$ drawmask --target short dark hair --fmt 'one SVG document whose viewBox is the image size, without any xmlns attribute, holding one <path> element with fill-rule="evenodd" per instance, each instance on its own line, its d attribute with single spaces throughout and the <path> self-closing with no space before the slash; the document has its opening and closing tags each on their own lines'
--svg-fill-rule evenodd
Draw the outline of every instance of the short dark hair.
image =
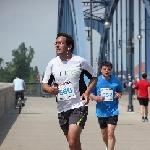
<svg viewBox="0 0 150 150">
<path fill-rule="evenodd" d="M 112 70 L 113 66 L 112 63 L 108 61 L 103 61 L 105 62 L 101 62 L 100 68 L 102 69 L 103 66 L 105 66 L 109 67 L 110 66 Z"/>
<path fill-rule="evenodd" d="M 16 77 L 20 78 L 20 75 L 16 75 Z"/>
<path fill-rule="evenodd" d="M 146 79 L 147 77 L 147 73 L 142 73 L 142 78 Z"/>
<path fill-rule="evenodd" d="M 71 35 L 64 33 L 58 33 L 56 39 L 61 36 L 66 37 L 66 42 L 67 46 L 70 45 L 72 45 L 71 52 L 73 51 L 74 47 L 74 41 Z"/>
</svg>

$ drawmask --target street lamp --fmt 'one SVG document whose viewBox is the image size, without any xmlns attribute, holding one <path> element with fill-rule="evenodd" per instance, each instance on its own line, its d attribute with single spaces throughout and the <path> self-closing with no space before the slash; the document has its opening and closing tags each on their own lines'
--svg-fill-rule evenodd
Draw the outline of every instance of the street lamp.
<svg viewBox="0 0 150 150">
<path fill-rule="evenodd" d="M 99 1 L 95 1 L 91 0 L 87 2 L 82 2 L 85 3 L 90 3 L 89 19 L 89 25 L 90 29 L 85 31 L 88 31 L 88 36 L 86 37 L 87 41 L 90 41 L 90 58 L 91 66 L 93 66 L 93 38 L 92 34 L 93 24 L 93 20 L 94 14 L 93 16 L 92 9 L 95 9 L 93 8 L 95 7 L 92 8 L 92 3 L 101 3 Z M 100 20 L 103 20 L 104 27 L 105 29 L 109 29 L 110 27 L 110 22 L 108 16 L 108 7 L 109 9 L 108 5 L 107 3 L 106 10 L 107 8 L 106 12 L 105 23 L 103 19 Z"/>
<path fill-rule="evenodd" d="M 88 29 L 89 30 L 84 30 L 88 32 L 88 36 L 86 37 L 87 41 L 90 41 L 91 39 L 89 34 L 90 30 Z"/>
<path fill-rule="evenodd" d="M 109 29 L 110 27 L 110 22 L 108 16 L 109 18 L 109 8 L 107 3 L 106 8 L 106 13 L 104 25 L 105 29 Z"/>
<path fill-rule="evenodd" d="M 132 96 L 132 68 L 133 70 L 132 65 L 132 56 L 134 48 L 133 46 L 132 48 L 132 16 L 131 18 L 132 14 L 132 8 L 133 4 L 131 0 L 127 0 L 127 42 L 128 40 L 127 44 L 126 51 L 128 55 L 128 75 L 129 85 L 128 87 L 129 95 L 127 111 L 129 112 L 133 112 L 134 111 L 133 107 Z"/>
<path fill-rule="evenodd" d="M 141 25 L 143 21 L 150 18 L 150 17 L 146 17 L 146 18 L 142 20 L 141 19 L 141 15 L 139 12 L 139 20 L 141 20 L 140 22 L 139 23 L 139 36 L 138 34 L 137 38 L 139 41 L 139 78 L 141 78 L 142 74 L 142 50 L 141 52 L 142 41 L 141 43 L 143 36 L 141 35 L 141 31 L 142 31 L 148 34 L 149 35 L 146 31 L 146 30 L 150 30 L 150 29 L 141 29 Z M 145 52 L 145 69 L 147 68 L 146 65 L 147 61 L 146 50 Z"/>
<path fill-rule="evenodd" d="M 90 2 L 90 18 L 89 16 L 90 24 L 90 29 L 85 31 L 88 31 L 88 36 L 86 37 L 87 41 L 90 41 L 90 62 L 92 67 L 93 65 L 93 42 L 92 31 L 93 25 L 92 21 L 93 17 L 92 10 L 92 0 L 90 0 L 89 4 Z"/>
<path fill-rule="evenodd" d="M 104 27 L 107 29 L 111 28 L 110 27 L 110 23 L 107 19 L 104 23 Z"/>
<path fill-rule="evenodd" d="M 123 79 L 123 65 L 122 63 L 123 59 L 122 61 L 123 57 L 123 53 L 122 46 L 122 42 L 126 43 L 126 45 L 128 41 L 123 40 L 122 41 L 120 37 L 119 42 L 118 48 L 121 49 L 121 53 L 120 51 L 121 55 L 120 53 L 121 57 L 120 55 L 121 61 L 121 82 Z M 132 38 L 131 43 L 134 44 L 136 43 L 136 40 Z M 134 47 L 131 47 L 131 52 L 134 53 Z M 128 77 L 129 78 L 128 74 L 127 76 L 127 71 L 126 74 L 126 79 Z M 128 47 L 125 48 L 128 50 Z M 127 51 L 126 51 L 127 53 L 129 52 Z M 121 38 L 121 35 L 120 36 Z"/>
<path fill-rule="evenodd" d="M 122 46 L 121 42 L 127 43 L 127 41 L 121 40 L 119 40 L 119 44 L 118 47 L 119 49 L 123 47 L 120 46 Z M 136 43 L 136 39 L 135 41 L 132 37 L 132 42 L 130 43 L 135 44 Z M 142 38 L 142 35 L 137 35 L 140 36 L 136 38 Z"/>
<path fill-rule="evenodd" d="M 141 78 L 142 74 L 142 54 L 143 54 L 141 50 L 142 49 L 141 45 L 142 47 L 142 41 L 141 43 L 143 36 L 141 35 L 141 31 L 145 32 L 148 36 L 150 36 L 146 31 L 146 30 L 150 30 L 150 29 L 141 29 L 141 25 L 144 20 L 146 21 L 144 22 L 148 25 L 144 27 L 150 26 L 146 23 L 148 19 L 150 19 L 150 17 L 147 16 L 147 17 L 142 20 L 141 19 L 141 7 L 139 7 L 140 11 L 139 9 L 139 22 L 140 20 L 139 25 L 139 36 L 138 34 L 137 38 L 139 41 L 139 78 Z M 147 65 L 146 67 L 149 58 L 147 56 L 147 51 L 145 48 L 145 71 L 147 71 Z"/>
<path fill-rule="evenodd" d="M 141 40 L 143 38 L 142 35 L 139 34 L 137 37 L 138 40 Z"/>
<path fill-rule="evenodd" d="M 126 44 L 126 42 L 120 39 L 119 38 L 119 43 L 118 48 L 121 49 L 122 47 L 122 43 L 120 42 L 125 42 Z"/>
<path fill-rule="evenodd" d="M 142 31 L 146 33 L 146 30 L 150 30 L 150 29 L 139 29 L 139 35 L 137 37 L 138 40 L 140 40 L 144 37 L 141 35 L 141 31 Z M 148 33 L 148 35 L 149 35 L 149 34 Z"/>
<path fill-rule="evenodd" d="M 141 56 L 142 58 L 141 54 L 142 56 L 141 47 L 141 41 L 143 37 L 141 34 L 141 31 L 145 32 L 149 37 L 150 37 L 150 36 L 146 31 L 146 30 L 150 30 L 150 29 L 139 29 L 139 36 L 138 34 L 137 38 L 139 41 L 139 78 L 141 78 L 142 70 L 142 66 L 141 62 L 142 64 Z M 147 64 L 146 53 L 145 51 L 145 71 L 147 69 L 146 64 Z"/>
</svg>

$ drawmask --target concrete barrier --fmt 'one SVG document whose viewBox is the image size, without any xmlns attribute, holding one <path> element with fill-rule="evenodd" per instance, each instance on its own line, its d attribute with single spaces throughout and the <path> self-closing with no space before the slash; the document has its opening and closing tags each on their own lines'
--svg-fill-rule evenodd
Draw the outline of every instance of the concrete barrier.
<svg viewBox="0 0 150 150">
<path fill-rule="evenodd" d="M 0 118 L 9 111 L 10 108 L 14 105 L 15 101 L 15 94 L 13 90 L 13 85 L 10 83 L 0 83 Z"/>
</svg>

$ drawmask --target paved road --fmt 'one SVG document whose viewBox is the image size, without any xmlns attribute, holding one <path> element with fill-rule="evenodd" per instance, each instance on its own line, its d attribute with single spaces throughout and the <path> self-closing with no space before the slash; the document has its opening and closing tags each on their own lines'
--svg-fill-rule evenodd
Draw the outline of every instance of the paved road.
<svg viewBox="0 0 150 150">
<path fill-rule="evenodd" d="M 66 140 L 58 124 L 57 115 L 56 105 L 54 97 L 50 98 L 37 97 L 27 97 L 26 105 L 23 109 L 21 114 L 18 116 L 18 110 L 12 108 L 4 117 L 0 119 L 0 150 L 69 150 Z M 134 112 L 127 112 L 128 99 L 128 95 L 126 93 L 120 100 L 120 113 L 118 125 L 115 132 L 117 141 L 115 148 L 115 150 L 146 150 L 150 149 L 150 122 L 142 122 L 139 111 L 139 106 L 138 101 L 133 101 L 134 108 Z M 83 150 L 105 150 L 105 146 L 102 140 L 100 133 L 99 127 L 97 123 L 97 120 L 95 116 L 95 102 L 91 101 L 89 105 L 89 111 L 88 120 L 84 129 L 81 136 L 82 146 Z"/>
</svg>

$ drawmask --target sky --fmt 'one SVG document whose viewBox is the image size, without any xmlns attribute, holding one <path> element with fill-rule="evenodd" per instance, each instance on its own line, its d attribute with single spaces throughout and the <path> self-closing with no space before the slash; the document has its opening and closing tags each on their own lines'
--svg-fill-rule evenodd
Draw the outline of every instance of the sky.
<svg viewBox="0 0 150 150">
<path fill-rule="evenodd" d="M 52 58 L 56 56 L 54 43 L 56 38 L 57 30 L 57 25 L 58 5 L 58 1 L 56 0 L 0 0 L 0 58 L 4 58 L 4 63 L 12 61 L 12 50 L 17 49 L 21 43 L 25 43 L 26 48 L 29 48 L 30 45 L 33 48 L 35 52 L 34 57 L 31 64 L 32 67 L 37 66 L 39 70 L 40 74 L 43 74 L 48 63 Z"/>
</svg>

